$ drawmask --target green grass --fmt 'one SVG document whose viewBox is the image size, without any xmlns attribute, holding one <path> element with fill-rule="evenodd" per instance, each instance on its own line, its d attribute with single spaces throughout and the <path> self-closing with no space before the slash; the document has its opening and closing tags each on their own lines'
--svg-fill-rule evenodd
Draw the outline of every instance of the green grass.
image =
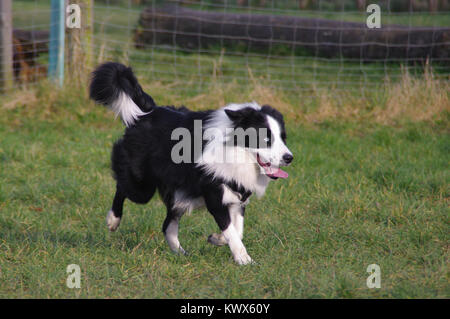
<svg viewBox="0 0 450 319">
<path fill-rule="evenodd" d="M 269 13 L 273 14 L 292 15 L 317 18 L 322 18 L 343 21 L 359 22 L 364 23 L 369 15 L 367 12 L 357 12 L 351 9 L 330 10 L 326 8 L 322 10 L 305 10 L 301 11 L 296 8 L 288 9 L 280 2 L 281 7 L 273 9 L 253 7 L 251 12 L 259 14 L 265 14 Z M 94 11 L 94 19 L 99 26 L 102 22 L 119 24 L 128 26 L 130 22 L 132 27 L 137 21 L 142 9 L 152 5 L 125 5 L 96 1 L 94 1 L 95 6 Z M 395 24 L 411 26 L 449 27 L 448 19 L 450 14 L 448 11 L 432 13 L 427 12 L 390 12 L 382 9 L 381 14 L 382 24 Z M 18 27 L 30 26 L 30 22 L 44 28 L 48 28 L 50 15 L 50 1 L 28 0 L 13 0 L 14 22 Z M 223 12 L 224 8 L 205 5 L 197 5 L 193 4 L 186 7 L 211 11 L 215 10 Z M 241 8 L 232 6 L 225 8 L 225 12 L 240 12 L 245 13 L 249 12 L 247 8 Z M 27 14 L 35 10 L 35 14 L 31 15 Z M 161 5 L 160 2 L 155 5 Z"/>
<path fill-rule="evenodd" d="M 290 91 L 334 89 L 361 92 L 383 85 L 386 80 L 397 81 L 403 76 L 402 71 L 407 70 L 412 74 L 422 75 L 424 66 L 420 63 L 410 64 L 391 62 L 361 63 L 337 57 L 333 59 L 316 58 L 306 51 L 296 56 L 292 49 L 275 46 L 263 52 L 252 52 L 244 53 L 237 48 L 228 48 L 222 52 L 220 47 L 207 48 L 208 53 L 200 53 L 197 49 L 191 50 L 177 47 L 159 46 L 143 50 L 134 48 L 132 35 L 137 24 L 143 6 L 130 6 L 108 5 L 102 2 L 97 2 L 94 9 L 94 28 L 93 51 L 98 63 L 108 60 L 118 60 L 131 65 L 148 79 L 152 81 L 156 79 L 165 83 L 184 81 L 188 77 L 196 83 L 197 93 L 209 89 L 212 74 L 218 82 L 226 83 L 233 81 L 241 85 L 245 85 L 254 78 L 268 86 L 280 87 Z M 14 2 L 14 24 L 17 28 L 33 26 L 38 29 L 48 29 L 50 12 L 49 3 L 33 1 L 19 0 Z M 399 24 L 448 26 L 448 12 L 432 15 L 425 13 L 414 13 L 414 15 L 386 15 L 386 19 Z M 295 13 L 309 16 L 356 21 L 365 21 L 364 13 L 320 12 L 297 12 Z M 434 63 L 432 67 L 436 77 L 448 79 L 449 66 L 443 63 Z M 48 55 L 40 54 L 39 61 L 43 64 L 47 63 Z M 37 13 L 30 16 L 30 12 Z"/>
<path fill-rule="evenodd" d="M 214 247 L 206 242 L 207 235 L 218 230 L 212 217 L 205 211 L 197 211 L 181 220 L 180 241 L 191 255 L 179 257 L 170 252 L 160 230 L 165 214 L 164 206 L 157 197 L 144 207 L 126 201 L 123 221 L 117 233 L 109 233 L 105 225 L 105 214 L 110 207 L 115 185 L 110 170 L 110 152 L 112 144 L 123 132 L 123 127 L 109 112 L 86 101 L 82 90 L 56 91 L 43 84 L 33 91 L 34 100 L 27 98 L 30 92 L 19 93 L 15 107 L 0 107 L 0 297 L 65 297 L 224 298 L 347 298 L 448 298 L 450 294 L 448 261 L 449 227 L 449 175 L 450 146 L 447 122 L 413 122 L 390 126 L 370 122 L 326 120 L 314 124 L 288 119 L 288 144 L 295 156 L 289 179 L 272 182 L 263 200 L 252 199 L 246 214 L 244 244 L 258 265 L 236 266 L 227 247 Z M 77 263 L 82 269 L 81 289 L 66 288 L 66 266 Z M 382 289 L 366 288 L 367 266 L 374 263 L 381 266 Z M 151 89 L 158 101 L 188 100 L 192 97 L 182 91 L 171 93 L 164 87 Z M 238 99 L 237 95 L 230 94 L 229 99 Z"/>
<path fill-rule="evenodd" d="M 179 239 L 191 255 L 180 257 L 170 253 L 160 230 L 166 211 L 158 197 L 143 206 L 126 201 L 123 221 L 117 233 L 108 233 L 105 224 L 106 211 L 110 208 L 115 185 L 110 170 L 111 145 L 123 133 L 123 127 L 108 111 L 87 101 L 85 92 L 69 74 L 65 89 L 58 90 L 45 83 L 0 97 L 0 297 L 74 297 L 107 298 L 112 297 L 189 298 L 205 297 L 230 298 L 379 298 L 450 298 L 448 257 L 449 237 L 450 158 L 448 65 L 441 74 L 438 66 L 434 66 L 432 78 L 426 69 L 425 77 L 409 75 L 415 67 L 376 63 L 364 64 L 306 58 L 280 59 L 190 54 L 161 47 L 150 51 L 130 50 L 129 34 L 100 22 L 108 21 L 127 26 L 137 20 L 139 11 L 103 10 L 99 6 L 96 10 L 95 46 L 98 62 L 113 58 L 128 63 L 134 67 L 145 89 L 161 104 L 184 104 L 195 109 L 216 108 L 230 102 L 254 100 L 278 107 L 287 116 L 288 144 L 295 156 L 289 178 L 271 183 L 263 200 L 252 199 L 247 209 L 244 243 L 257 265 L 240 267 L 234 264 L 228 248 L 210 246 L 205 239 L 218 228 L 208 212 L 201 210 L 182 218 Z M 44 1 L 14 1 L 14 25 L 49 28 Z M 66 288 L 66 266 L 73 263 L 80 265 L 82 272 L 81 289 Z M 381 266 L 382 289 L 366 288 L 367 266 L 375 263 Z M 427 25 L 431 20 L 418 13 L 413 20 L 418 25 Z M 436 18 L 432 24 L 447 25 L 447 20 Z M 276 84 L 280 80 L 296 82 L 293 86 Z M 34 9 L 45 10 L 40 14 L 26 15 Z M 109 48 L 100 55 L 101 44 Z"/>
</svg>

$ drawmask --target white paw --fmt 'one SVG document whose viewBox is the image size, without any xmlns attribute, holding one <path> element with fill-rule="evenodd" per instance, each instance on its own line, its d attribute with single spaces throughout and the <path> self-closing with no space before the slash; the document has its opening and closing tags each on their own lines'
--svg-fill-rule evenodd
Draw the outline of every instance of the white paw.
<svg viewBox="0 0 450 319">
<path fill-rule="evenodd" d="M 223 235 L 224 234 L 220 234 L 214 233 L 208 236 L 208 242 L 214 245 L 218 246 L 222 246 L 227 244 L 227 243 Z"/>
<path fill-rule="evenodd" d="M 179 249 L 178 254 L 181 254 L 186 256 L 187 255 L 189 254 L 180 246 Z"/>
<path fill-rule="evenodd" d="M 179 246 L 170 247 L 171 251 L 176 254 L 181 255 L 188 255 L 188 253 L 180 246 L 182 245 L 177 245 Z"/>
<path fill-rule="evenodd" d="M 238 256 L 234 256 L 234 259 L 236 263 L 240 265 L 255 264 L 255 263 L 250 256 L 246 253 L 244 254 L 239 254 Z"/>
<path fill-rule="evenodd" d="M 109 230 L 112 231 L 112 232 L 116 230 L 120 224 L 121 220 L 121 218 L 116 217 L 113 212 L 114 211 L 110 210 L 107 215 L 106 218 L 106 223 Z"/>
</svg>

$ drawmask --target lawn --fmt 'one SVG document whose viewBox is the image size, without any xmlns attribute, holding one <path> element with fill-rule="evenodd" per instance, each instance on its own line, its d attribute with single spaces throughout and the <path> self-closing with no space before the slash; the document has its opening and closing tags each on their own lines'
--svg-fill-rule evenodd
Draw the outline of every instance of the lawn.
<svg viewBox="0 0 450 319">
<path fill-rule="evenodd" d="M 447 65 L 420 66 L 383 63 L 364 64 L 310 57 L 282 57 L 271 59 L 253 55 L 241 56 L 188 53 L 172 48 L 154 48 L 148 51 L 130 49 L 129 35 L 99 21 L 95 26 L 94 42 L 97 62 L 113 59 L 132 64 L 145 90 L 161 105 L 182 104 L 197 110 L 216 108 L 232 102 L 256 101 L 270 104 L 284 113 L 287 122 L 288 144 L 295 157 L 288 179 L 273 181 L 262 199 L 252 198 L 246 212 L 244 243 L 257 265 L 236 266 L 228 248 L 211 246 L 205 239 L 218 229 L 212 217 L 206 210 L 195 211 L 181 220 L 179 241 L 189 252 L 189 256 L 177 256 L 170 252 L 161 231 L 166 209 L 157 196 L 146 206 L 125 202 L 123 222 L 117 232 L 109 233 L 104 219 L 110 207 L 115 186 L 110 167 L 110 153 L 113 142 L 123 134 L 123 126 L 111 113 L 87 100 L 86 77 L 75 79 L 68 70 L 64 88 L 60 89 L 45 81 L 0 95 L 0 298 L 378 298 L 449 298 L 450 192 L 450 88 Z M 47 10 L 42 1 L 14 1 L 15 25 L 48 26 Z M 98 5 L 95 13 L 101 21 L 114 21 L 116 25 L 132 26 L 138 15 L 137 10 L 123 16 L 123 8 L 107 10 Z M 66 266 L 77 263 L 81 269 L 81 289 L 71 289 L 66 286 Z M 381 289 L 368 289 L 366 283 L 369 264 L 378 264 L 381 270 Z M 427 25 L 432 21 L 416 14 L 417 25 Z M 38 9 L 43 13 L 27 17 L 24 12 Z"/>
<path fill-rule="evenodd" d="M 263 200 L 252 199 L 247 211 L 244 244 L 258 265 L 238 266 L 233 262 L 228 248 L 211 246 L 205 239 L 218 228 L 208 212 L 199 210 L 181 220 L 180 241 L 191 255 L 179 257 L 171 253 L 160 230 L 166 212 L 158 197 L 143 207 L 126 201 L 123 221 L 117 233 L 109 233 L 105 224 L 105 216 L 111 204 L 115 184 L 111 176 L 109 155 L 112 144 L 123 132 L 122 124 L 110 113 L 86 100 L 85 88 L 57 90 L 45 83 L 31 89 L 15 92 L 0 99 L 0 297 L 58 297 L 241 298 L 334 298 L 339 297 L 446 298 L 450 296 L 448 259 L 449 231 L 449 175 L 450 143 L 448 128 L 448 84 L 424 99 L 431 105 L 436 102 L 443 103 L 443 109 L 428 117 L 418 117 L 424 107 L 417 94 L 410 93 L 416 102 L 406 101 L 409 110 L 392 117 L 393 110 L 389 103 L 381 105 L 378 113 L 370 104 L 356 116 L 345 108 L 365 108 L 362 104 L 341 105 L 337 116 L 332 104 L 321 100 L 315 105 L 304 105 L 302 96 L 255 88 L 229 87 L 197 95 L 186 90 L 171 90 L 159 83 L 144 82 L 144 87 L 161 103 L 180 102 L 197 109 L 219 106 L 223 103 L 253 98 L 280 108 L 287 115 L 288 145 L 295 155 L 294 164 L 288 169 L 289 179 L 272 182 Z M 66 288 L 66 266 L 78 263 L 82 273 L 80 290 Z M 381 289 L 367 289 L 368 264 L 378 264 L 381 268 Z M 413 88 L 416 92 L 423 92 L 427 89 Z"/>
</svg>

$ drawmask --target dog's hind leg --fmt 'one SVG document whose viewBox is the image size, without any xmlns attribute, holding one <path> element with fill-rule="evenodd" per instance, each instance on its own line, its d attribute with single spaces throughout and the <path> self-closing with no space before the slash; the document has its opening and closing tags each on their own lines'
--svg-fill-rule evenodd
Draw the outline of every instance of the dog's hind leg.
<svg viewBox="0 0 450 319">
<path fill-rule="evenodd" d="M 186 251 L 182 248 L 180 243 L 178 239 L 178 228 L 179 222 L 184 212 L 179 210 L 174 209 L 168 206 L 167 209 L 167 215 L 164 221 L 162 229 L 166 240 L 171 250 L 176 253 L 186 254 Z"/>
<path fill-rule="evenodd" d="M 115 231 L 118 227 L 120 223 L 122 215 L 124 201 L 126 197 L 125 196 L 121 190 L 117 187 L 111 210 L 108 213 L 106 219 L 107 226 L 110 231 Z"/>
</svg>

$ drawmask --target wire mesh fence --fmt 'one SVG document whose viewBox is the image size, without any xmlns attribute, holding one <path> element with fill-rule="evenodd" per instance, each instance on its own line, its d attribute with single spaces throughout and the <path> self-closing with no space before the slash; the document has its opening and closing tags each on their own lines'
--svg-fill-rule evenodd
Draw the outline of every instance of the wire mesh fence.
<svg viewBox="0 0 450 319">
<path fill-rule="evenodd" d="M 49 30 L 51 26 L 50 14 L 51 12 L 49 4 L 42 1 L 13 1 L 12 11 L 13 31 L 12 41 L 13 53 L 13 69 L 14 83 L 13 88 L 25 85 L 34 84 L 47 77 Z"/>
<path fill-rule="evenodd" d="M 389 1 L 263 0 L 204 0 L 194 1 L 120 0 L 91 0 L 93 4 L 93 33 L 91 41 L 82 43 L 93 51 L 94 65 L 109 60 L 116 60 L 129 64 L 145 80 L 171 84 L 173 89 L 203 91 L 214 85 L 233 83 L 240 85 L 254 83 L 283 90 L 332 90 L 362 93 L 384 86 L 387 82 L 398 81 L 405 72 L 419 76 L 431 69 L 434 77 L 448 82 L 450 73 L 450 1 L 393 0 Z M 48 31 L 51 26 L 49 0 L 13 0 L 15 86 L 33 84 L 46 77 L 48 54 Z M 366 21 L 372 13 L 365 11 L 370 3 L 379 4 L 381 28 L 369 28 Z M 66 64 L 70 58 L 66 52 Z"/>
</svg>

